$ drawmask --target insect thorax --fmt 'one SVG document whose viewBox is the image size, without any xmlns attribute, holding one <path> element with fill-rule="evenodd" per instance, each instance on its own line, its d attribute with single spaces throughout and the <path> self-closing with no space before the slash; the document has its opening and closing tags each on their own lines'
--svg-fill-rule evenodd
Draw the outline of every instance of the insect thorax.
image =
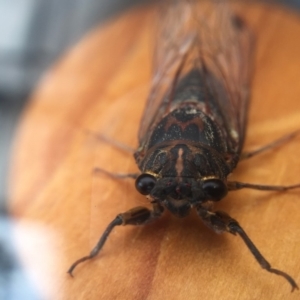
<svg viewBox="0 0 300 300">
<path fill-rule="evenodd" d="M 174 214 L 182 217 L 186 215 L 192 206 L 211 200 L 203 192 L 202 188 L 203 182 L 209 178 L 215 178 L 225 182 L 227 176 L 231 171 L 225 159 L 226 146 L 222 141 L 222 134 L 215 123 L 211 120 L 203 113 L 191 107 L 187 107 L 174 110 L 170 114 L 163 118 L 151 135 L 148 145 L 149 148 L 143 154 L 138 151 L 135 155 L 140 168 L 143 173 L 151 174 L 156 177 L 157 181 L 155 186 L 150 196 L 165 206 Z"/>
</svg>

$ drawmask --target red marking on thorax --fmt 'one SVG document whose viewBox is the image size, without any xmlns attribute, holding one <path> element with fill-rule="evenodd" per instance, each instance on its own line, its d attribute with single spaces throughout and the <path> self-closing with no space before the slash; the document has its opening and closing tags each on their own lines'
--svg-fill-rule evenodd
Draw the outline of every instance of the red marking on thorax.
<svg viewBox="0 0 300 300">
<path fill-rule="evenodd" d="M 183 159 L 183 152 L 184 152 L 182 148 L 180 148 L 178 152 L 178 158 L 177 158 L 175 167 L 177 174 L 177 176 L 180 176 L 182 171 L 183 171 L 184 167 L 183 162 L 184 162 Z"/>
<path fill-rule="evenodd" d="M 198 116 L 196 116 L 191 120 L 184 122 L 180 121 L 173 116 L 169 116 L 168 119 L 168 120 L 165 126 L 165 130 L 168 131 L 171 126 L 175 124 L 176 125 L 178 125 L 183 131 L 187 128 L 186 127 L 192 124 L 194 124 L 198 127 L 200 131 L 203 131 L 204 127 L 204 124 L 202 119 Z"/>
</svg>

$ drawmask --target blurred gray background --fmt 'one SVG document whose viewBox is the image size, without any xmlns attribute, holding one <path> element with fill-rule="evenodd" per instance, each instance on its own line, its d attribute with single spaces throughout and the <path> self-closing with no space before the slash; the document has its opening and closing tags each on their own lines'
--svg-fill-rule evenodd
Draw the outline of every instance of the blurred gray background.
<svg viewBox="0 0 300 300">
<path fill-rule="evenodd" d="M 23 299 L 40 299 L 20 268 L 10 237 L 10 221 L 5 209 L 7 176 L 11 145 L 18 120 L 24 106 L 39 77 L 66 49 L 74 44 L 91 28 L 113 15 L 134 5 L 151 1 L 148 0 L 12 0 L 0 0 L 0 10 L 1 14 L 0 23 L 0 299 L 18 300 Z M 292 9 L 300 9 L 300 0 L 277 0 L 282 4 L 288 6 Z"/>
</svg>

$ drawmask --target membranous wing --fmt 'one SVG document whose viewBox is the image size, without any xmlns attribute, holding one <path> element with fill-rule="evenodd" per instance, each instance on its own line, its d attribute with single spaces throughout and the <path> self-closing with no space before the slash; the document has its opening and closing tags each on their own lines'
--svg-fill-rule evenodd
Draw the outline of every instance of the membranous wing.
<svg viewBox="0 0 300 300">
<path fill-rule="evenodd" d="M 157 39 L 154 54 L 154 65 L 151 89 L 142 119 L 139 134 L 140 151 L 147 146 L 147 142 L 151 133 L 160 120 L 179 105 L 178 101 L 174 101 L 176 97 L 176 92 L 187 74 L 196 71 L 200 73 L 199 86 L 204 86 L 213 97 L 209 97 L 202 103 L 204 112 L 223 129 L 229 142 L 228 151 L 234 153 L 240 153 L 245 133 L 246 114 L 249 90 L 249 71 L 251 48 L 252 43 L 249 31 L 242 20 L 233 13 L 228 3 L 221 1 L 168 0 L 164 2 L 160 9 L 159 24 L 157 31 Z"/>
</svg>

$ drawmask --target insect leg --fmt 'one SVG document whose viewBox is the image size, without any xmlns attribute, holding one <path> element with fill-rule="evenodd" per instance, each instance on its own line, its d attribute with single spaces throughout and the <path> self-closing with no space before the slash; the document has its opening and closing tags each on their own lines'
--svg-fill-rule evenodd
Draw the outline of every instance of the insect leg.
<svg viewBox="0 0 300 300">
<path fill-rule="evenodd" d="M 240 160 L 247 159 L 252 157 L 263 152 L 271 149 L 282 145 L 283 144 L 288 142 L 300 134 L 300 130 L 296 130 L 298 131 L 293 132 L 282 137 L 272 142 L 253 151 L 245 152 L 241 154 Z"/>
<path fill-rule="evenodd" d="M 97 140 L 110 144 L 116 148 L 122 151 L 132 154 L 135 152 L 135 149 L 127 145 L 110 138 L 106 136 L 90 130 L 88 129 L 83 130 L 88 134 L 91 135 L 97 139 Z"/>
<path fill-rule="evenodd" d="M 73 272 L 77 265 L 96 256 L 100 251 L 104 245 L 108 237 L 115 226 L 126 225 L 142 225 L 147 223 L 157 218 L 161 215 L 163 211 L 163 207 L 155 203 L 153 205 L 153 210 L 149 210 L 148 208 L 142 207 L 136 207 L 127 211 L 127 212 L 117 215 L 115 219 L 109 224 L 96 245 L 90 253 L 90 254 L 79 259 L 74 262 L 68 270 L 67 272 L 73 277 Z"/>
<path fill-rule="evenodd" d="M 290 284 L 292 288 L 292 292 L 295 289 L 299 289 L 295 281 L 291 276 L 284 272 L 280 270 L 272 268 L 269 262 L 267 261 L 254 244 L 237 221 L 224 212 L 220 211 L 212 212 L 207 210 L 202 207 L 198 208 L 198 213 L 201 218 L 206 225 L 217 233 L 228 232 L 234 235 L 238 234 L 241 237 L 248 248 L 262 268 L 266 270 L 271 273 L 284 277 Z"/>
<path fill-rule="evenodd" d="M 96 173 L 102 173 L 114 179 L 122 179 L 131 178 L 135 179 L 141 174 L 139 173 L 123 173 L 125 174 L 119 173 L 112 173 L 105 170 L 97 167 L 96 169 L 95 167 L 93 171 Z"/>
<path fill-rule="evenodd" d="M 260 190 L 265 191 L 285 191 L 293 189 L 300 188 L 300 184 L 291 185 L 287 186 L 265 185 L 255 184 L 246 183 L 234 181 L 230 181 L 226 183 L 229 191 L 233 191 L 238 190 L 245 188 Z"/>
</svg>

